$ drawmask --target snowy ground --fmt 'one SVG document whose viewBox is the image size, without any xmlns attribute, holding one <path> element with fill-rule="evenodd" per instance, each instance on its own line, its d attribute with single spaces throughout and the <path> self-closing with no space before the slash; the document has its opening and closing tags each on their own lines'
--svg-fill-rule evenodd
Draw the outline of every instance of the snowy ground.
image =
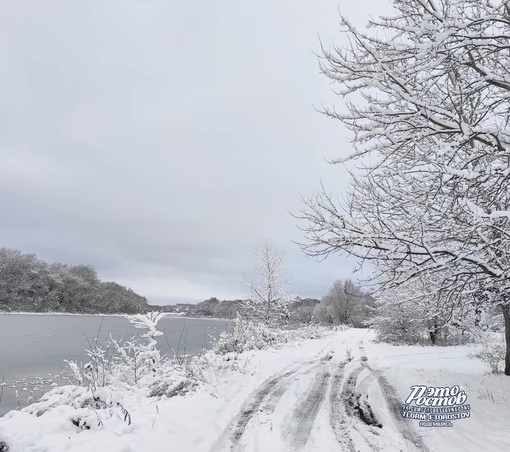
<svg viewBox="0 0 510 452">
<path fill-rule="evenodd" d="M 485 365 L 467 357 L 471 347 L 400 347 L 373 343 L 370 331 L 350 329 L 321 339 L 301 342 L 277 351 L 260 351 L 245 353 L 240 361 L 242 371 L 216 370 L 208 374 L 209 383 L 194 393 L 166 400 L 148 399 L 132 393 L 122 393 L 122 406 L 130 413 L 131 423 L 126 422 L 124 411 L 119 408 L 115 416 L 103 420 L 101 427 L 94 430 L 84 430 L 72 423 L 80 410 L 66 405 L 37 417 L 26 412 L 12 412 L 0 420 L 0 444 L 3 440 L 9 447 L 9 452 L 84 452 L 97 451 L 120 452 L 155 452 L 160 451 L 193 452 L 254 451 L 270 452 L 311 451 L 470 451 L 497 452 L 510 449 L 510 377 L 487 375 Z M 412 385 L 441 386 L 459 385 L 467 394 L 467 404 L 471 405 L 471 418 L 453 421 L 453 427 L 418 427 L 418 421 L 401 418 L 401 407 Z"/>
</svg>

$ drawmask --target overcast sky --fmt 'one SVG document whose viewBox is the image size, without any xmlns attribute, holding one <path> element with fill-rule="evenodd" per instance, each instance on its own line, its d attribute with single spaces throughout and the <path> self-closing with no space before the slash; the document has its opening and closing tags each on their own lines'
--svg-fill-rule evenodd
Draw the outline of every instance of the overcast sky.
<svg viewBox="0 0 510 452">
<path fill-rule="evenodd" d="M 302 197 L 319 190 L 321 179 L 329 190 L 341 193 L 347 181 L 344 169 L 325 162 L 349 152 L 348 132 L 316 111 L 323 104 L 341 106 L 340 99 L 332 93 L 329 81 L 318 72 L 319 35 L 325 45 L 344 42 L 338 30 L 339 9 L 359 25 L 389 9 L 386 1 L 288 0 L 228 0 L 208 1 L 146 0 L 134 1 L 2 0 L 0 10 L 0 246 L 31 252 L 49 262 L 93 264 L 102 280 L 114 280 L 130 287 L 154 304 L 197 301 L 214 296 L 222 299 L 244 297 L 243 275 L 252 272 L 255 248 L 267 237 L 285 252 L 287 272 L 292 281 L 292 293 L 302 296 L 322 297 L 335 279 L 351 277 L 356 261 L 334 255 L 321 263 L 304 255 L 293 242 L 303 239 L 290 212 L 299 212 Z"/>
</svg>

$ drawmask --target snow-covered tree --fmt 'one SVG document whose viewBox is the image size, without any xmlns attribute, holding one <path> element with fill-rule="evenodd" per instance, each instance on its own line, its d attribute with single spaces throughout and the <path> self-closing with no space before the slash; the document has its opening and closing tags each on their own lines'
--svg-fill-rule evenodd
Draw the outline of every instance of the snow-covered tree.
<svg viewBox="0 0 510 452">
<path fill-rule="evenodd" d="M 255 265 L 255 272 L 249 277 L 245 278 L 248 291 L 248 313 L 254 318 L 262 321 L 267 324 L 276 324 L 285 321 L 288 317 L 288 305 L 290 300 L 286 293 L 288 282 L 285 278 L 283 261 L 284 257 L 282 252 L 276 248 L 274 244 L 268 240 L 264 240 L 261 246 L 256 252 L 257 259 Z"/>
<path fill-rule="evenodd" d="M 395 287 L 389 287 L 379 291 L 377 303 L 377 314 L 374 321 L 374 326 L 380 339 L 408 343 L 427 342 L 433 345 L 447 345 L 461 343 L 472 340 L 475 335 L 488 328 L 485 316 L 478 309 L 478 304 L 472 297 L 456 296 L 448 291 L 437 290 L 443 285 L 445 279 L 443 274 L 441 279 L 414 278 L 406 283 Z"/>
<path fill-rule="evenodd" d="M 505 374 L 510 375 L 510 34 L 510 6 L 506 0 L 393 0 L 395 14 L 370 22 L 371 32 L 360 32 L 342 17 L 342 26 L 348 42 L 346 49 L 324 50 L 322 71 L 337 84 L 339 93 L 346 99 L 347 110 L 344 114 L 333 109 L 325 111 L 329 116 L 339 120 L 353 132 L 354 151 L 345 159 L 358 162 L 346 203 L 336 202 L 326 190 L 307 202 L 301 216 L 306 222 L 305 230 L 307 238 L 304 248 L 309 254 L 322 256 L 339 251 L 374 262 L 380 287 L 387 289 L 399 287 L 420 278 L 437 281 L 433 294 L 428 287 L 423 295 L 439 295 L 442 300 L 458 298 L 473 303 L 480 301 L 501 307 L 505 319 L 507 347 Z"/>
<path fill-rule="evenodd" d="M 288 306 L 289 314 L 289 318 L 291 322 L 298 324 L 310 324 L 314 319 L 314 311 L 316 307 L 320 304 L 319 300 L 310 298 L 301 299 L 300 297 L 296 297 Z"/>
<path fill-rule="evenodd" d="M 337 280 L 333 284 L 328 293 L 316 307 L 314 311 L 314 321 L 326 324 L 347 324 L 355 326 L 363 326 L 373 316 L 373 299 L 351 280 Z"/>
<path fill-rule="evenodd" d="M 84 265 L 70 266 L 56 263 L 49 265 L 45 262 L 37 259 L 35 255 L 25 254 L 20 251 L 2 248 L 0 252 L 0 311 L 28 311 L 41 312 L 48 311 L 71 312 L 121 312 L 130 313 L 147 311 L 147 300 L 131 290 L 113 282 L 101 282 L 97 277 L 97 273 L 93 267 Z"/>
</svg>

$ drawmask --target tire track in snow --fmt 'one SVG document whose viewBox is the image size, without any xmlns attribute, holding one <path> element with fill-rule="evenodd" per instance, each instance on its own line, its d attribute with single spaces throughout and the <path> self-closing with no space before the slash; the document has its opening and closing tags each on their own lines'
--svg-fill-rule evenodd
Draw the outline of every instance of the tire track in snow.
<svg viewBox="0 0 510 452">
<path fill-rule="evenodd" d="M 422 439 L 410 422 L 402 417 L 402 401 L 398 394 L 397 389 L 382 375 L 380 375 L 377 380 L 382 393 L 387 403 L 390 412 L 395 422 L 396 427 L 403 438 L 414 445 L 419 451 L 428 452 L 429 450 L 424 444 Z"/>
<path fill-rule="evenodd" d="M 346 412 L 347 416 L 351 417 L 355 415 L 354 406 L 355 393 L 355 389 L 357 382 L 358 377 L 360 373 L 364 370 L 365 366 L 359 366 L 349 375 L 345 381 L 343 389 L 341 395 L 341 399 L 343 403 L 345 412 Z"/>
<path fill-rule="evenodd" d="M 303 448 L 306 444 L 310 435 L 314 422 L 327 391 L 331 374 L 330 368 L 317 371 L 314 380 L 305 398 L 298 403 L 294 411 L 293 416 L 290 422 L 289 430 L 290 436 L 290 444 L 294 449 L 299 450 Z"/>
<path fill-rule="evenodd" d="M 354 444 L 350 435 L 345 412 L 342 407 L 343 398 L 341 389 L 344 378 L 345 368 L 346 362 L 341 362 L 338 366 L 331 379 L 330 392 L 330 423 L 338 443 L 346 447 L 349 452 L 356 452 Z"/>
<path fill-rule="evenodd" d="M 348 417 L 354 417 L 359 419 L 369 426 L 374 434 L 378 431 L 374 427 L 383 428 L 382 424 L 378 421 L 368 401 L 368 390 L 371 384 L 375 381 L 379 387 L 388 406 L 390 412 L 395 422 L 395 425 L 399 433 L 404 440 L 412 444 L 415 448 L 421 452 L 430 452 L 411 423 L 401 417 L 402 402 L 397 390 L 382 374 L 383 370 L 374 370 L 367 364 L 367 360 L 365 356 L 361 356 L 362 364 L 352 372 L 346 380 L 342 394 L 343 404 Z M 350 426 L 357 430 L 370 447 L 374 450 L 378 450 L 377 445 L 373 444 L 366 432 L 360 431 L 362 430 L 355 425 Z M 360 380 L 360 374 L 365 368 L 370 372 L 367 376 Z"/>
<path fill-rule="evenodd" d="M 369 375 L 360 380 L 358 376 L 357 388 L 354 393 L 354 398 L 351 402 L 357 417 L 361 419 L 365 424 L 379 428 L 383 427 L 382 423 L 377 419 L 368 400 L 368 390 L 370 385 L 381 375 L 382 371 L 372 369 L 366 362 L 366 357 L 363 361 L 362 366 L 369 371 Z"/>
<path fill-rule="evenodd" d="M 240 450 L 241 446 L 240 442 L 248 424 L 255 415 L 262 411 L 269 415 L 273 412 L 281 398 L 291 384 L 296 375 L 309 373 L 316 367 L 331 359 L 331 355 L 326 355 L 321 358 L 319 362 L 315 360 L 308 360 L 295 365 L 287 371 L 278 373 L 265 380 L 245 402 L 242 407 L 239 413 L 231 422 L 217 442 L 211 449 L 211 452 L 217 452 L 225 450 L 227 442 L 230 441 L 230 450 Z"/>
<path fill-rule="evenodd" d="M 265 399 L 261 409 L 265 414 L 269 415 L 273 413 L 275 409 L 283 395 L 289 388 L 293 381 L 300 375 L 305 375 L 310 373 L 314 371 L 314 369 L 323 363 L 324 359 L 320 363 L 316 363 L 310 367 L 305 370 L 297 371 L 296 370 L 295 374 L 278 382 L 277 384 L 269 394 L 267 398 Z"/>
<path fill-rule="evenodd" d="M 372 374 L 372 370 L 366 363 L 367 360 L 365 356 L 361 356 L 361 365 L 354 370 L 345 380 L 344 386 L 340 396 L 346 416 L 349 421 L 345 429 L 353 429 L 357 431 L 363 440 L 372 451 L 379 451 L 380 447 L 374 443 L 368 433 L 372 435 L 378 434 L 375 427 L 382 428 L 382 424 L 377 419 L 368 401 L 368 396 L 367 392 L 369 384 L 376 379 Z M 371 373 L 361 381 L 356 391 L 356 388 L 361 372 L 366 369 Z M 350 446 L 352 450 L 358 450 L 351 439 Z M 352 419 L 359 419 L 363 424 L 356 424 Z M 369 431 L 365 430 L 368 428 L 372 429 Z M 361 427 L 365 425 L 364 429 Z"/>
<path fill-rule="evenodd" d="M 230 437 L 232 444 L 232 448 L 234 448 L 244 433 L 246 427 L 253 416 L 259 409 L 266 398 L 270 395 L 272 390 L 283 380 L 287 379 L 296 373 L 299 369 L 294 369 L 282 374 L 284 375 L 279 374 L 266 380 L 247 401 L 243 406 L 238 416 L 231 434 Z"/>
<path fill-rule="evenodd" d="M 239 413 L 229 424 L 218 440 L 211 448 L 209 452 L 219 452 L 227 449 L 227 444 L 230 444 L 229 450 L 236 450 L 246 427 L 253 415 L 259 408 L 265 399 L 274 389 L 278 383 L 292 376 L 299 370 L 299 366 L 295 366 L 287 371 L 278 373 L 265 380 L 244 403 Z"/>
</svg>

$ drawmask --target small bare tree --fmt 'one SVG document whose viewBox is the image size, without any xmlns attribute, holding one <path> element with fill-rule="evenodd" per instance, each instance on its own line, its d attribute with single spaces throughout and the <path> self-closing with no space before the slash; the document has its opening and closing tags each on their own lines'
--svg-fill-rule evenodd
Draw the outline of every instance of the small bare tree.
<svg viewBox="0 0 510 452">
<path fill-rule="evenodd" d="M 273 243 L 265 239 L 256 253 L 257 259 L 255 266 L 255 272 L 249 277 L 245 278 L 249 294 L 249 298 L 248 305 L 250 314 L 256 319 L 261 320 L 266 324 L 276 324 L 284 322 L 288 317 L 288 306 L 289 298 L 286 293 L 288 282 L 284 277 L 283 253 L 275 247 Z"/>
</svg>

